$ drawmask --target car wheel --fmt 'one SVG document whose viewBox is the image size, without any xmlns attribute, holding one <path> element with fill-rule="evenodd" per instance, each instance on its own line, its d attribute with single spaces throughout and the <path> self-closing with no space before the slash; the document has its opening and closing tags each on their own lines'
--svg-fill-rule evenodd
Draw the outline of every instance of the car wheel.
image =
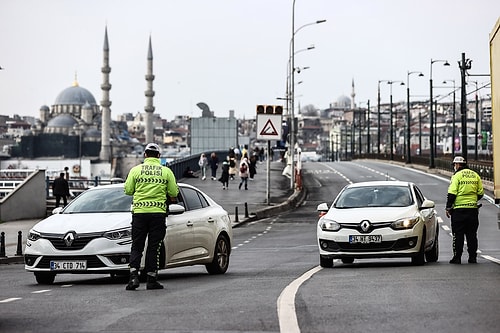
<svg viewBox="0 0 500 333">
<path fill-rule="evenodd" d="M 438 238 L 439 234 L 438 230 L 440 229 L 437 229 L 436 232 L 433 246 L 432 247 L 429 251 L 425 252 L 425 258 L 427 262 L 436 262 L 438 261 L 439 253 L 439 243 Z"/>
<path fill-rule="evenodd" d="M 205 265 L 206 269 L 209 274 L 224 274 L 227 270 L 229 265 L 230 249 L 228 240 L 224 235 L 219 236 L 215 245 L 213 260 L 210 264 Z"/>
<path fill-rule="evenodd" d="M 334 266 L 333 261 L 333 259 L 331 259 L 324 257 L 320 255 L 320 266 L 324 268 L 332 268 Z"/>
<path fill-rule="evenodd" d="M 425 244 L 425 230 L 422 235 L 420 248 L 418 252 L 415 256 L 412 257 L 411 261 L 413 265 L 418 266 L 423 265 L 425 262 L 424 248 Z"/>
<path fill-rule="evenodd" d="M 53 284 L 55 279 L 56 274 L 54 273 L 38 272 L 34 272 L 35 278 L 38 284 L 49 285 Z"/>
<path fill-rule="evenodd" d="M 352 264 L 354 262 L 354 258 L 343 258 L 341 259 L 342 263 L 347 264 Z"/>
</svg>

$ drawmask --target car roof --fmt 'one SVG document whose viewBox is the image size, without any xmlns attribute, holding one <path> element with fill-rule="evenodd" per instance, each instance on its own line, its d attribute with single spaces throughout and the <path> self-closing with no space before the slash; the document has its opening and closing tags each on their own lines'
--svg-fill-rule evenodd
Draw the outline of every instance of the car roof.
<svg viewBox="0 0 500 333">
<path fill-rule="evenodd" d="M 412 182 L 395 180 L 397 181 L 373 181 L 361 182 L 350 184 L 346 187 L 351 188 L 363 187 L 376 186 L 409 186 L 414 184 Z"/>
</svg>

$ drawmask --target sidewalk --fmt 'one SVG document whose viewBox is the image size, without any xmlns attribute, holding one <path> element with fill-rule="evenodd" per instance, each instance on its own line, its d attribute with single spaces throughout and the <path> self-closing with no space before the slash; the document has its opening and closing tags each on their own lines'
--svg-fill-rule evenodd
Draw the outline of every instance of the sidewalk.
<svg viewBox="0 0 500 333">
<path fill-rule="evenodd" d="M 238 189 L 240 180 L 238 176 L 233 180 L 229 180 L 229 190 L 223 190 L 221 181 L 211 180 L 209 169 L 206 181 L 199 178 L 182 178 L 177 181 L 195 186 L 210 196 L 228 212 L 235 228 L 243 223 L 276 215 L 295 207 L 305 198 L 306 191 L 295 192 L 290 189 L 290 179 L 282 175 L 284 165 L 280 162 L 271 162 L 269 179 L 270 195 L 269 205 L 267 201 L 267 162 L 257 163 L 257 173 L 253 180 L 248 180 L 248 190 Z M 24 254 L 27 235 L 29 231 L 40 219 L 31 219 L 0 223 L 0 233 L 5 232 L 5 257 L 0 257 L 0 264 L 15 263 L 23 263 L 23 255 L 16 255 L 18 248 L 18 232 L 22 231 L 22 241 L 21 254 Z M 219 179 L 221 171 L 219 167 L 217 177 Z"/>
</svg>

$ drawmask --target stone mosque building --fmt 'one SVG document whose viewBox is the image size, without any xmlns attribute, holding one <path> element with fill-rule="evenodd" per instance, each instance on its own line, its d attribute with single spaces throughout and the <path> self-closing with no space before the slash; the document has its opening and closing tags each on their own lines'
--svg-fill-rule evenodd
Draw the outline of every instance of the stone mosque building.
<svg viewBox="0 0 500 333">
<path fill-rule="evenodd" d="M 40 107 L 39 118 L 31 128 L 31 135 L 21 137 L 21 142 L 17 151 L 13 151 L 13 157 L 35 158 L 48 157 L 55 157 L 74 158 L 84 156 L 100 162 L 112 162 L 113 156 L 118 156 L 122 152 L 129 152 L 137 144 L 137 140 L 132 140 L 127 136 L 127 126 L 126 122 L 111 121 L 111 115 L 109 93 L 111 89 L 110 79 L 109 50 L 108 35 L 106 26 L 104 40 L 102 73 L 103 81 L 101 85 L 102 99 L 99 105 L 90 91 L 79 85 L 76 75 L 73 84 L 59 93 L 51 107 L 44 105 Z M 153 126 L 152 122 L 154 109 L 153 102 L 154 93 L 153 88 L 153 60 L 151 42 L 150 37 L 147 59 L 147 71 L 146 75 L 147 87 L 145 94 L 146 98 L 145 137 L 148 142 L 153 140 Z"/>
</svg>

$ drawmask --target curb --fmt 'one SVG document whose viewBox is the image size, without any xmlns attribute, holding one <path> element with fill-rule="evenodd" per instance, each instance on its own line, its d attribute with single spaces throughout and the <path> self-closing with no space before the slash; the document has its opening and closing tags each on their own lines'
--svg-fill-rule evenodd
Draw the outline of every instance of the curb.
<svg viewBox="0 0 500 333">
<path fill-rule="evenodd" d="M 296 208 L 300 206 L 304 200 L 307 194 L 307 190 L 304 186 L 301 191 L 296 191 L 284 202 L 280 204 L 274 206 L 270 206 L 257 211 L 252 213 L 250 217 L 232 226 L 236 228 L 246 223 L 278 215 L 283 212 Z"/>
<path fill-rule="evenodd" d="M 14 256 L 10 257 L 0 257 L 0 265 L 3 264 L 24 264 L 24 256 Z"/>
</svg>

